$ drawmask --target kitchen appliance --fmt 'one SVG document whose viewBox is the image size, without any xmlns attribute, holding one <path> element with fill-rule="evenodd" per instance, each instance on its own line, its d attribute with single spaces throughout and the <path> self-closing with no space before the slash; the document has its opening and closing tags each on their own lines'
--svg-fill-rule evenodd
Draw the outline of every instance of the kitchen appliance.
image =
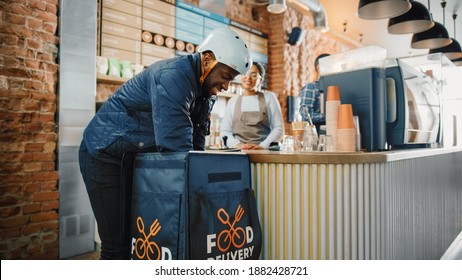
<svg viewBox="0 0 462 280">
<path fill-rule="evenodd" d="M 354 115 L 359 117 L 359 123 L 361 134 L 361 148 L 370 151 L 376 151 L 392 149 L 417 148 L 435 147 L 441 142 L 441 110 L 438 85 L 433 78 L 411 66 L 399 59 L 388 60 L 386 67 L 374 67 L 325 75 L 320 78 L 321 89 L 326 92 L 329 85 L 337 85 L 340 90 L 341 104 L 352 104 Z"/>
<path fill-rule="evenodd" d="M 413 67 L 399 59 L 393 59 L 386 69 L 387 97 L 387 141 L 391 148 L 400 148 L 431 147 L 436 145 L 441 142 L 441 111 L 439 91 L 439 86 L 431 76 L 431 72 L 425 73 L 418 71 Z"/>
</svg>

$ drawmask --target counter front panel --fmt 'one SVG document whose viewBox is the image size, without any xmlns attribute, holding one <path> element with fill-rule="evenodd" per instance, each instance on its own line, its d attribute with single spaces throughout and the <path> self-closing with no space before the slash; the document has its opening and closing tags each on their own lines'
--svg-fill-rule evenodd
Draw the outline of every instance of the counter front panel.
<svg viewBox="0 0 462 280">
<path fill-rule="evenodd" d="M 263 240 L 262 259 L 435 259 L 439 259 L 462 229 L 462 154 L 460 150 L 446 150 L 439 149 L 391 153 L 377 153 L 377 163 L 372 162 L 375 155 L 366 153 L 362 156 L 347 159 L 351 155 L 313 155 L 258 153 L 250 153 L 252 182 L 257 198 L 257 203 L 263 231 Z M 323 156 L 331 157 L 331 163 L 324 163 Z M 293 164 L 289 161 L 293 156 Z"/>
</svg>

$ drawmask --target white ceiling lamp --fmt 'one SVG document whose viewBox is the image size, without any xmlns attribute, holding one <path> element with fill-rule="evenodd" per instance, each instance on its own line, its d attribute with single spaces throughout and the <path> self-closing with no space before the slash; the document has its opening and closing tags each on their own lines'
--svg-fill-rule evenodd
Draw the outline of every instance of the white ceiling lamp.
<svg viewBox="0 0 462 280">
<path fill-rule="evenodd" d="M 285 12 L 287 8 L 286 1 L 284 0 L 270 0 L 268 5 L 267 7 L 267 11 L 274 14 L 279 14 Z"/>
<path fill-rule="evenodd" d="M 322 5 L 320 5 L 321 10 L 317 12 L 313 12 L 314 27 L 316 31 L 326 32 L 329 30 L 326 13 Z"/>
</svg>

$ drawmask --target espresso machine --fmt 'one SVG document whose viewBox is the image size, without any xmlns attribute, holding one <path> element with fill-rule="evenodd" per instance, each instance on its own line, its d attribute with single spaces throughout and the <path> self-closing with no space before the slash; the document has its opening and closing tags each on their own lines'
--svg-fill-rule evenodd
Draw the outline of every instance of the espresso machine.
<svg viewBox="0 0 462 280">
<path fill-rule="evenodd" d="M 321 73 L 320 82 L 321 91 L 326 94 L 328 86 L 335 85 L 339 86 L 341 103 L 344 104 L 348 103 L 352 105 L 354 115 L 358 116 L 361 139 L 361 149 L 368 151 L 380 151 L 394 149 L 421 148 L 438 146 L 441 141 L 441 104 L 438 83 L 427 73 L 419 71 L 415 67 L 408 64 L 402 59 L 389 59 L 375 65 L 355 65 L 354 69 L 350 69 Z M 334 56 L 321 59 L 320 63 L 335 65 L 341 63 Z M 345 53 L 340 58 L 346 59 Z M 349 61 L 355 60 L 348 56 Z"/>
</svg>

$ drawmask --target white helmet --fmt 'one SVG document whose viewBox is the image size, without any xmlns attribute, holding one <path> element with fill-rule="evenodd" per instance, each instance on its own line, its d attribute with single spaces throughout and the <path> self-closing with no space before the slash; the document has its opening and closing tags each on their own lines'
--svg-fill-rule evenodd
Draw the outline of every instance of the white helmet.
<svg viewBox="0 0 462 280">
<path fill-rule="evenodd" d="M 252 61 L 250 51 L 245 42 L 241 38 L 239 34 L 228 28 L 223 27 L 212 30 L 199 47 L 197 52 L 212 51 L 214 54 L 216 59 L 220 62 L 234 69 L 240 73 L 245 75 L 252 65 Z"/>
</svg>

